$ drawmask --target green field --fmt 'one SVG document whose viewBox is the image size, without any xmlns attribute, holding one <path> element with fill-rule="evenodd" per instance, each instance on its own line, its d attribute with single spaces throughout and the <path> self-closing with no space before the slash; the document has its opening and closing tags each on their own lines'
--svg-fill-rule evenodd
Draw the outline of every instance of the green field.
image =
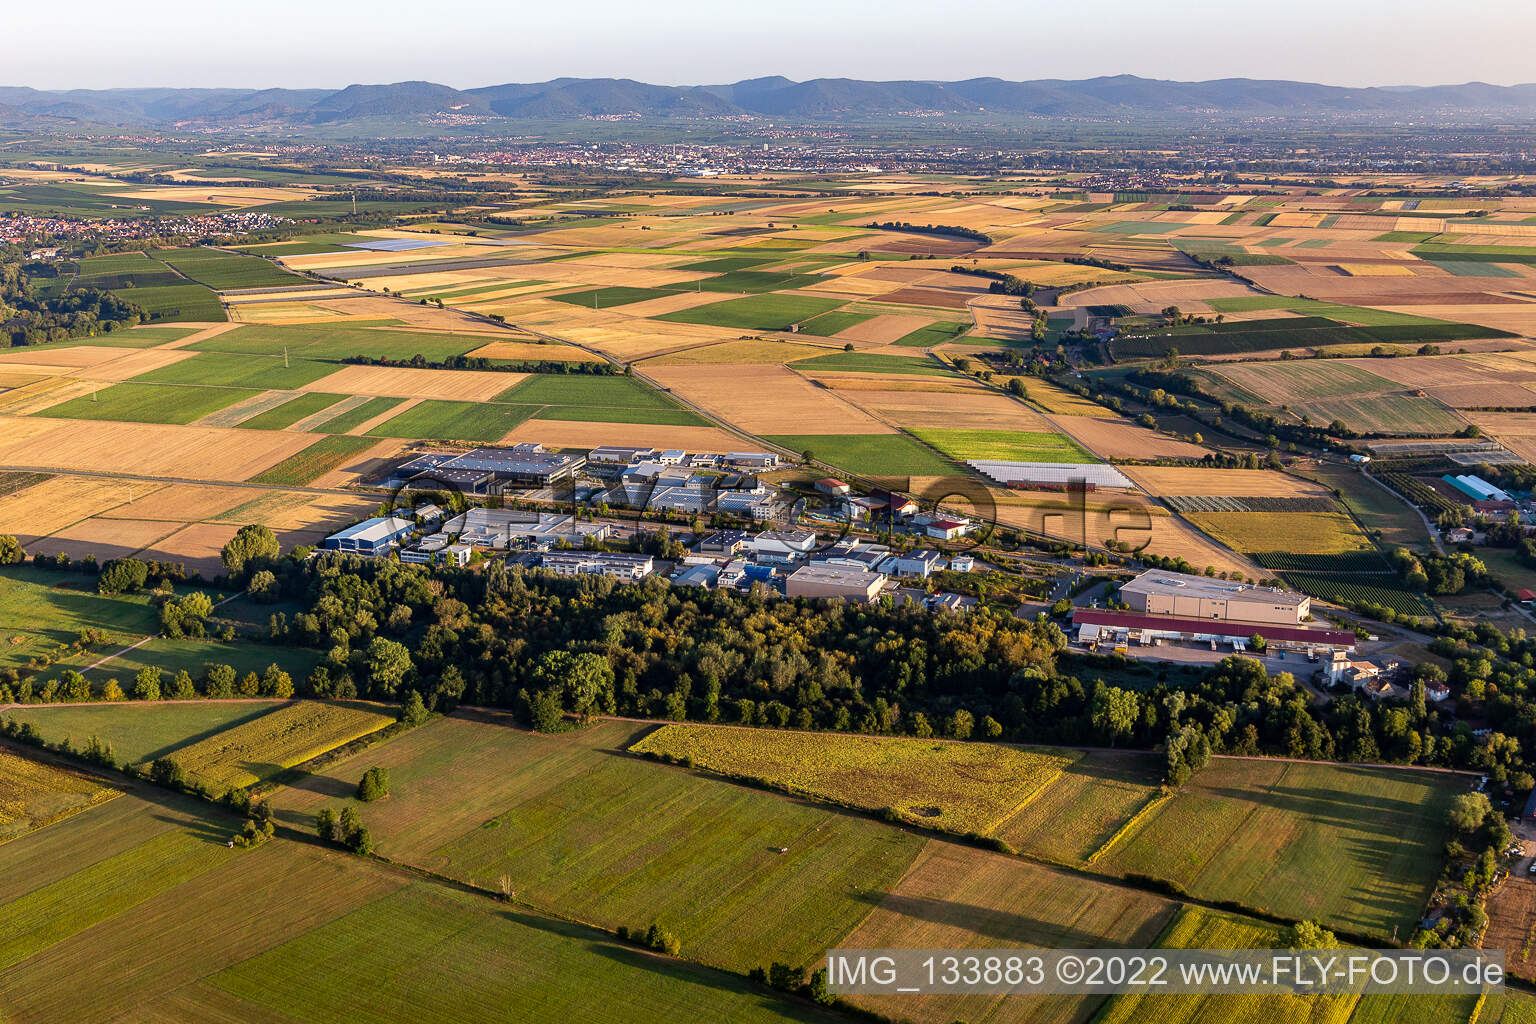
<svg viewBox="0 0 1536 1024">
<path fill-rule="evenodd" d="M 838 311 L 823 314 L 800 325 L 800 333 L 817 336 L 828 337 L 873 318 L 874 314 Z"/>
<path fill-rule="evenodd" d="M 258 388 L 264 390 L 297 389 L 336 371 L 337 367 L 329 363 L 278 356 L 257 356 L 219 352 L 203 352 L 132 379 L 136 383 L 176 384 Z"/>
<path fill-rule="evenodd" d="M 75 281 L 76 286 L 108 290 L 141 308 L 151 321 L 224 322 L 227 316 L 217 296 L 207 287 L 184 279 L 163 263 L 138 252 L 82 259 L 80 272 Z"/>
<path fill-rule="evenodd" d="M 1016 813 L 1075 760 L 1077 752 L 1035 750 L 1005 745 L 668 724 L 648 734 L 630 747 L 631 752 L 656 754 L 727 776 L 755 779 L 787 792 L 879 812 L 889 808 L 908 821 L 957 833 L 989 833 L 999 821 Z"/>
<path fill-rule="evenodd" d="M 672 398 L 629 377 L 615 375 L 533 374 L 493 399 L 499 403 L 545 407 L 531 414 L 540 418 L 605 422 L 633 422 L 684 425 L 709 425 L 702 418 L 683 408 Z"/>
<path fill-rule="evenodd" d="M 702 306 L 663 315 L 655 318 L 664 321 L 725 327 L 747 330 L 786 330 L 793 325 L 806 321 L 837 308 L 843 304 L 842 300 L 836 300 L 805 296 L 773 294 L 761 294 Z"/>
<path fill-rule="evenodd" d="M 304 449 L 251 478 L 253 482 L 277 485 L 304 486 L 373 447 L 377 442 L 368 438 L 338 434 L 318 440 Z"/>
<path fill-rule="evenodd" d="M 728 292 L 758 294 L 805 287 L 826 279 L 823 275 L 788 272 L 771 272 L 743 269 L 724 273 L 701 281 L 697 286 L 704 291 Z"/>
<path fill-rule="evenodd" d="M 521 901 L 610 927 L 657 920 L 681 939 L 685 955 L 740 971 L 774 960 L 810 964 L 849 932 L 870 911 L 865 896 L 895 884 L 924 842 L 919 837 L 870 820 L 622 755 L 645 727 L 611 722 L 571 734 L 544 736 L 517 731 L 498 716 L 484 722 L 462 717 L 436 721 L 332 767 L 273 796 L 280 821 L 309 822 L 316 809 L 352 792 L 363 769 L 376 764 L 389 768 L 391 797 L 361 809 L 385 855 L 494 888 L 505 874 Z"/>
<path fill-rule="evenodd" d="M 927 357 L 915 356 L 911 357 L 851 352 L 837 352 L 795 361 L 789 366 L 806 373 L 825 372 L 877 373 L 951 377 L 956 376 L 953 371 Z"/>
<path fill-rule="evenodd" d="M 957 465 L 904 434 L 879 434 L 875 435 L 777 435 L 766 437 L 771 441 L 797 452 L 812 451 L 813 459 L 855 474 L 886 476 L 944 476 L 964 471 Z"/>
<path fill-rule="evenodd" d="M 677 293 L 681 288 L 652 288 L 617 286 L 609 286 L 547 296 L 553 300 L 594 309 L 603 309 L 656 299 Z"/>
<path fill-rule="evenodd" d="M 134 382 L 125 382 L 104 387 L 99 391 L 67 401 L 32 414 L 41 417 L 104 420 L 148 423 L 187 424 L 241 401 L 261 394 L 261 390 L 231 387 L 165 386 Z"/>
<path fill-rule="evenodd" d="M 1315 997 L 1291 994 L 1185 995 L 1132 993 L 1113 997 L 1095 1018 L 1096 1024 L 1140 1024 L 1149 1020 L 1164 1024 L 1214 1024 L 1227 1021 L 1272 1024 L 1345 1024 L 1357 999 L 1353 996 Z M 1196 907 L 1184 907 L 1158 942 L 1159 947 L 1178 949 L 1283 949 L 1281 927 L 1276 925 Z"/>
<path fill-rule="evenodd" d="M 464 1021 L 505 1019 L 513 1006 L 519 1018 L 581 1021 L 593 1024 L 645 1024 L 712 1020 L 748 1023 L 782 1021 L 816 1022 L 842 1019 L 808 1004 L 777 998 L 738 979 L 679 961 L 660 961 L 588 928 L 546 920 L 447 889 L 418 884 L 383 898 L 209 978 L 210 985 L 286 1020 L 349 1024 L 396 1024 L 405 1018 L 420 1024 L 460 1024 Z"/>
<path fill-rule="evenodd" d="M 1536 247 L 1520 246 L 1463 245 L 1439 243 L 1425 243 L 1409 251 L 1423 260 L 1444 259 L 1449 261 L 1536 264 Z"/>
<path fill-rule="evenodd" d="M 498 441 L 537 411 L 537 407 L 440 400 L 426 400 L 368 431 L 369 436 L 492 442 Z"/>
<path fill-rule="evenodd" d="M 139 638 L 156 630 L 159 617 L 142 596 L 103 596 L 96 593 L 93 579 L 69 572 L 55 572 L 12 565 L 0 570 L 0 641 L 22 636 L 21 642 L 0 642 L 0 667 L 17 665 L 55 645 L 73 643 L 84 628 L 107 631 L 112 642 Z"/>
<path fill-rule="evenodd" d="M 205 701 L 121 705 L 110 703 L 62 707 L 42 705 L 18 709 L 5 713 L 18 721 L 34 723 L 47 741 L 54 743 L 67 739 L 82 746 L 92 735 L 111 745 L 117 758 L 124 763 L 140 763 L 164 756 L 179 748 L 269 713 L 279 704 L 269 701 Z"/>
<path fill-rule="evenodd" d="M 1253 760 L 1218 759 L 1094 862 L 1097 869 L 1117 873 L 1134 873 L 1171 881 L 1204 900 L 1229 900 L 1285 917 L 1313 919 L 1349 932 L 1383 938 L 1411 934 L 1441 867 L 1446 814 L 1453 796 L 1465 789 L 1464 777 L 1406 770 Z"/>
<path fill-rule="evenodd" d="M 346 395 L 315 392 L 298 395 L 278 406 L 243 421 L 237 425 L 243 428 L 269 430 L 283 429 L 326 409 L 345 399 Z"/>
<path fill-rule="evenodd" d="M 970 325 L 953 322 L 937 322 L 915 330 L 899 339 L 894 343 L 902 346 L 919 347 L 930 347 L 950 341 L 969 329 Z"/>
<path fill-rule="evenodd" d="M 227 642 L 203 638 L 173 638 L 157 636 L 146 643 L 92 670 L 88 677 L 97 684 L 108 678 L 116 678 L 129 690 L 134 675 L 143 667 L 156 667 L 169 674 L 185 669 L 197 680 L 207 664 L 228 664 L 242 676 L 249 672 L 260 674 L 270 665 L 276 664 L 298 681 L 306 677 L 321 658 L 321 652 L 303 648 L 268 644 L 242 639 Z M 259 624 L 264 626 L 270 611 L 264 611 Z"/>
<path fill-rule="evenodd" d="M 957 461 L 980 460 L 1063 463 L 1089 463 L 1099 461 L 1066 435 L 1047 432 L 925 429 L 913 429 L 914 435 Z"/>
<path fill-rule="evenodd" d="M 154 251 L 153 257 L 174 268 L 186 277 L 218 291 L 303 285 L 309 280 L 285 270 L 268 260 L 258 256 L 201 247 L 183 249 L 167 249 Z"/>
<path fill-rule="evenodd" d="M 336 434 L 346 434 L 369 421 L 400 405 L 403 399 L 387 397 L 375 397 L 349 410 L 342 412 L 318 425 L 315 431 Z"/>
<path fill-rule="evenodd" d="M 356 356 L 381 357 L 404 361 L 419 355 L 429 361 L 440 361 L 479 348 L 495 338 L 484 334 L 461 334 L 328 324 L 274 326 L 250 324 L 242 326 L 189 346 L 198 351 L 281 356 L 286 352 L 293 358 L 336 361 Z"/>
</svg>

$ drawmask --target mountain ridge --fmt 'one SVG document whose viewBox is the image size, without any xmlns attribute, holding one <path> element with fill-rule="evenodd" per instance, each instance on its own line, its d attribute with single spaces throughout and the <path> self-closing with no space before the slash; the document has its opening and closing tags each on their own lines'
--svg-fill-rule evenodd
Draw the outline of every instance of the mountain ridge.
<svg viewBox="0 0 1536 1024">
<path fill-rule="evenodd" d="M 538 83 L 509 83 L 462 90 L 429 81 L 350 85 L 342 89 L 155 88 L 40 90 L 27 87 L 0 87 L 0 122 L 11 125 L 86 124 L 137 126 L 342 123 L 380 118 L 417 119 L 451 115 L 492 120 L 558 120 L 607 117 L 670 118 L 754 117 L 828 121 L 943 114 L 1073 118 L 1139 116 L 1206 118 L 1293 117 L 1536 117 L 1536 83 L 1500 87 L 1479 82 L 1430 86 L 1381 86 L 1357 88 L 1280 80 L 1236 78 L 1191 82 L 1113 75 L 1080 80 L 1048 79 L 1013 81 L 988 76 L 958 81 L 825 78 L 797 81 L 777 75 L 713 85 L 665 86 L 621 78 L 560 78 Z"/>
</svg>

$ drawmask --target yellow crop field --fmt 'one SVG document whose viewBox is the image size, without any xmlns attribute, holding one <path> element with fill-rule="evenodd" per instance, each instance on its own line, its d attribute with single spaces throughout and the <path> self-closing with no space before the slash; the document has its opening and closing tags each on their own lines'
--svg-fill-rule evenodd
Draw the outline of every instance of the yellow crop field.
<svg viewBox="0 0 1536 1024">
<path fill-rule="evenodd" d="M 84 773 L 36 761 L 0 749 L 0 843 L 117 796 L 119 792 Z"/>
<path fill-rule="evenodd" d="M 395 719 L 391 716 L 368 707 L 300 701 L 177 750 L 175 758 L 187 774 L 216 789 L 247 786 L 388 725 Z"/>
<path fill-rule="evenodd" d="M 1076 754 L 1035 750 L 996 744 L 669 724 L 642 738 L 628 749 L 691 762 L 693 766 L 727 775 L 752 778 L 795 794 L 871 810 L 893 810 L 905 820 L 958 833 L 985 833 L 1016 812 L 1077 758 Z"/>
</svg>

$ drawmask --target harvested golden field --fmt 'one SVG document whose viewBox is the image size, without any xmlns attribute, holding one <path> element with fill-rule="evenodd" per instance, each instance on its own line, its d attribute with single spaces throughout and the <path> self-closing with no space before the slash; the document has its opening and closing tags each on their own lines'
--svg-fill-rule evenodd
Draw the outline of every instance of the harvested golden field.
<svg viewBox="0 0 1536 1024">
<path fill-rule="evenodd" d="M 86 380 L 104 382 L 118 382 L 174 364 L 195 356 L 196 352 L 179 348 L 158 348 L 120 351 L 122 355 L 118 358 L 101 362 L 81 369 L 76 376 Z"/>
<path fill-rule="evenodd" d="M 525 379 L 525 374 L 491 371 L 443 370 L 361 365 L 350 365 L 304 386 L 302 390 L 323 393 L 484 402 L 493 398 Z"/>
<path fill-rule="evenodd" d="M 707 291 L 686 291 L 633 303 L 619 307 L 625 315 L 640 318 L 657 317 L 722 301 L 724 297 L 721 292 Z"/>
<path fill-rule="evenodd" d="M 325 704 L 309 701 L 300 701 L 282 706 L 265 715 L 176 750 L 175 759 L 188 775 L 216 789 L 249 786 L 295 765 L 391 724 L 395 716 L 358 704 Z"/>
<path fill-rule="evenodd" d="M 1404 264 L 1369 263 L 1342 263 L 1338 265 L 1339 270 L 1353 277 L 1411 277 L 1416 276 L 1412 267 Z"/>
<path fill-rule="evenodd" d="M 221 557 L 222 548 L 238 533 L 239 527 L 233 524 L 193 522 L 180 528 L 139 552 L 141 558 L 183 564 L 189 569 L 210 578 L 225 571 Z M 283 551 L 290 550 L 295 542 L 290 533 L 276 531 Z"/>
<path fill-rule="evenodd" d="M 30 759 L 0 748 L 0 844 L 119 795 L 119 791 L 106 786 L 99 780 L 81 771 Z"/>
<path fill-rule="evenodd" d="M 171 484 L 143 493 L 149 485 L 137 483 L 130 486 L 125 483 L 118 485 L 123 488 L 124 504 L 98 514 L 103 518 L 126 518 L 188 523 L 214 517 L 249 499 L 253 494 L 249 488 L 212 486 L 192 484 Z"/>
<path fill-rule="evenodd" d="M 947 949 L 1116 946 L 1151 947 L 1176 910 L 1176 903 L 1157 895 L 1092 880 L 1004 855 L 934 840 L 925 845 L 901 882 L 882 896 L 873 912 L 839 945 L 843 948 L 920 948 Z M 858 1006 L 922 1024 L 947 1024 L 960 1020 L 983 1020 L 1000 1024 L 1082 1024 L 1102 1000 L 1097 996 L 1014 996 L 982 995 L 851 996 Z"/>
<path fill-rule="evenodd" d="M 1112 539 L 1163 557 L 1184 558 L 1199 571 L 1210 565 L 1221 571 L 1237 570 L 1247 575 L 1257 575 L 1260 570 L 1242 555 L 1224 548 L 1188 524 L 1137 493 L 1116 493 L 1113 506 L 1103 501 L 1089 503 L 1085 511 L 1080 511 L 1057 493 L 1004 491 L 993 490 L 997 521 L 1003 525 L 1023 529 L 1040 536 L 1081 544 L 1100 546 Z"/>
<path fill-rule="evenodd" d="M 553 360 L 575 362 L 598 361 L 599 357 L 570 346 L 554 344 L 543 344 L 532 341 L 523 342 L 511 341 L 493 341 L 467 353 L 468 357 L 498 360 Z"/>
<path fill-rule="evenodd" d="M 974 392 L 905 390 L 875 391 L 858 390 L 845 395 L 849 400 L 874 414 L 905 428 L 925 428 L 1040 431 L 1052 432 L 1053 428 L 1041 415 L 1023 404 L 989 390 L 978 389 Z"/>
<path fill-rule="evenodd" d="M 1327 497 L 1331 491 L 1315 483 L 1272 470 L 1212 469 L 1194 467 L 1161 466 L 1123 466 L 1121 471 L 1154 495 L 1309 497 Z"/>
<path fill-rule="evenodd" d="M 649 366 L 645 373 L 668 389 L 749 432 L 757 434 L 807 433 L 868 434 L 894 433 L 894 429 L 868 415 L 850 403 L 785 367 L 769 365 L 723 366 Z"/>
<path fill-rule="evenodd" d="M 32 542 L 30 546 L 34 551 L 50 554 L 68 554 L 74 561 L 93 554 L 100 564 L 110 559 L 130 556 L 166 537 L 179 528 L 179 524 L 158 520 L 111 519 L 91 518 L 65 527 L 44 538 Z"/>
<path fill-rule="evenodd" d="M 25 346 L 8 351 L 0 350 L 0 368 L 8 371 L 55 374 L 77 370 L 107 362 L 123 357 L 124 349 L 91 345 L 83 343 L 50 349 L 37 353 L 29 353 Z"/>
<path fill-rule="evenodd" d="M 632 752 L 690 761 L 693 767 L 733 777 L 754 779 L 792 794 L 873 811 L 893 810 L 904 820 L 957 833 L 988 833 L 996 823 L 1011 816 L 1079 756 L 1076 752 L 1044 751 L 997 744 L 724 727 L 673 723 L 654 730 L 629 748 Z"/>
<path fill-rule="evenodd" d="M 33 382 L 0 394 L 0 412 L 15 416 L 28 416 L 79 397 L 88 395 L 102 387 L 98 382 L 62 377 L 39 378 Z"/>
<path fill-rule="evenodd" d="M 1108 410 L 1090 400 L 1038 378 L 1024 377 L 1019 379 L 1026 390 L 1028 400 L 1052 414 L 1081 417 L 1103 417 Z M 1009 377 L 993 380 L 1003 386 L 1007 385 Z"/>
<path fill-rule="evenodd" d="M 1091 452 L 1102 458 L 1134 458 L 1143 459 L 1163 457 L 1186 458 L 1200 458 L 1207 454 L 1207 449 L 1191 443 L 1175 439 L 1121 419 L 1083 416 L 1058 416 L 1055 421 L 1059 427 Z"/>
<path fill-rule="evenodd" d="M 151 188 L 109 193 L 115 197 L 128 199 L 202 203 L 225 207 L 245 208 L 275 203 L 299 201 L 311 198 L 315 193 L 310 189 L 275 187 L 237 187 L 200 185 L 166 186 L 161 185 Z"/>
<path fill-rule="evenodd" d="M 645 361 L 645 367 L 680 365 L 758 364 L 780 364 L 821 355 L 840 349 L 785 341 L 761 340 L 742 340 L 701 346 L 657 356 Z"/>
<path fill-rule="evenodd" d="M 1238 552 L 1287 552 L 1297 554 L 1337 554 L 1374 549 L 1350 518 L 1342 513 L 1282 512 L 1187 512 L 1183 517 L 1212 537 Z"/>
<path fill-rule="evenodd" d="M 1536 407 L 1536 391 L 1519 384 L 1499 381 L 1488 381 L 1480 383 L 1465 383 L 1424 389 L 1427 396 L 1455 409 L 1502 408 L 1527 408 Z"/>
<path fill-rule="evenodd" d="M 58 476 L 14 493 L 0 496 L 0 534 L 10 534 L 27 543 L 119 506 L 128 499 L 128 488 L 123 482 L 104 479 Z M 134 488 L 142 495 L 150 495 L 162 485 L 139 483 Z"/>
<path fill-rule="evenodd" d="M 36 420 L 0 415 L 0 463 L 22 466 L 112 473 L 122 471 L 124 452 L 135 452 L 133 470 L 137 475 L 177 477 L 211 481 L 243 481 L 315 442 L 318 436 L 291 432 L 78 420 Z"/>
<path fill-rule="evenodd" d="M 1460 305 L 1382 305 L 1387 311 L 1475 324 L 1529 337 L 1536 337 L 1536 301 L 1521 301 L 1489 304 L 1471 303 Z M 1528 282 L 1524 287 L 1531 288 Z"/>
<path fill-rule="evenodd" d="M 262 491 L 252 489 L 248 500 L 213 518 L 212 522 L 239 526 L 250 523 L 266 525 L 279 532 L 306 529 L 329 523 L 345 523 L 365 516 L 368 510 L 377 507 L 378 502 L 361 496 L 339 495 L 315 495 L 274 490 Z"/>
<path fill-rule="evenodd" d="M 904 314 L 884 313 L 840 331 L 835 336 L 839 342 L 867 343 L 873 345 L 889 345 L 934 321 L 931 317 Z"/>
<path fill-rule="evenodd" d="M 761 446 L 721 429 L 710 427 L 544 420 L 534 418 L 519 424 L 507 438 L 508 442 L 536 441 L 553 448 L 573 448 L 588 449 L 602 445 L 620 445 L 668 449 L 677 448 L 692 452 L 721 452 L 753 450 Z"/>
</svg>

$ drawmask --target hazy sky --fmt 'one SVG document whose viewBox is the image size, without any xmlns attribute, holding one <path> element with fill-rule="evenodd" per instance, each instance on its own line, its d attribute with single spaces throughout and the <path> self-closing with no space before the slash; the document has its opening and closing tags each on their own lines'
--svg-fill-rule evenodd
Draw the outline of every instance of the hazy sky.
<svg viewBox="0 0 1536 1024">
<path fill-rule="evenodd" d="M 2 0 L 0 18 L 7 41 L 0 84 L 43 88 L 137 86 L 327 87 L 425 78 L 460 88 L 561 77 L 627 77 L 664 84 L 709 84 L 759 76 L 954 79 L 988 76 L 1016 79 L 1124 74 L 1187 80 L 1228 77 L 1285 78 L 1344 85 L 1433 84 L 1478 80 L 1501 84 L 1536 81 L 1536 3 L 1531 0 L 1347 0 L 1297 0 L 1263 4 L 1250 0 L 778 0 L 769 4 L 726 0 L 585 0 L 524 2 L 488 0 L 132 0 Z"/>
</svg>

